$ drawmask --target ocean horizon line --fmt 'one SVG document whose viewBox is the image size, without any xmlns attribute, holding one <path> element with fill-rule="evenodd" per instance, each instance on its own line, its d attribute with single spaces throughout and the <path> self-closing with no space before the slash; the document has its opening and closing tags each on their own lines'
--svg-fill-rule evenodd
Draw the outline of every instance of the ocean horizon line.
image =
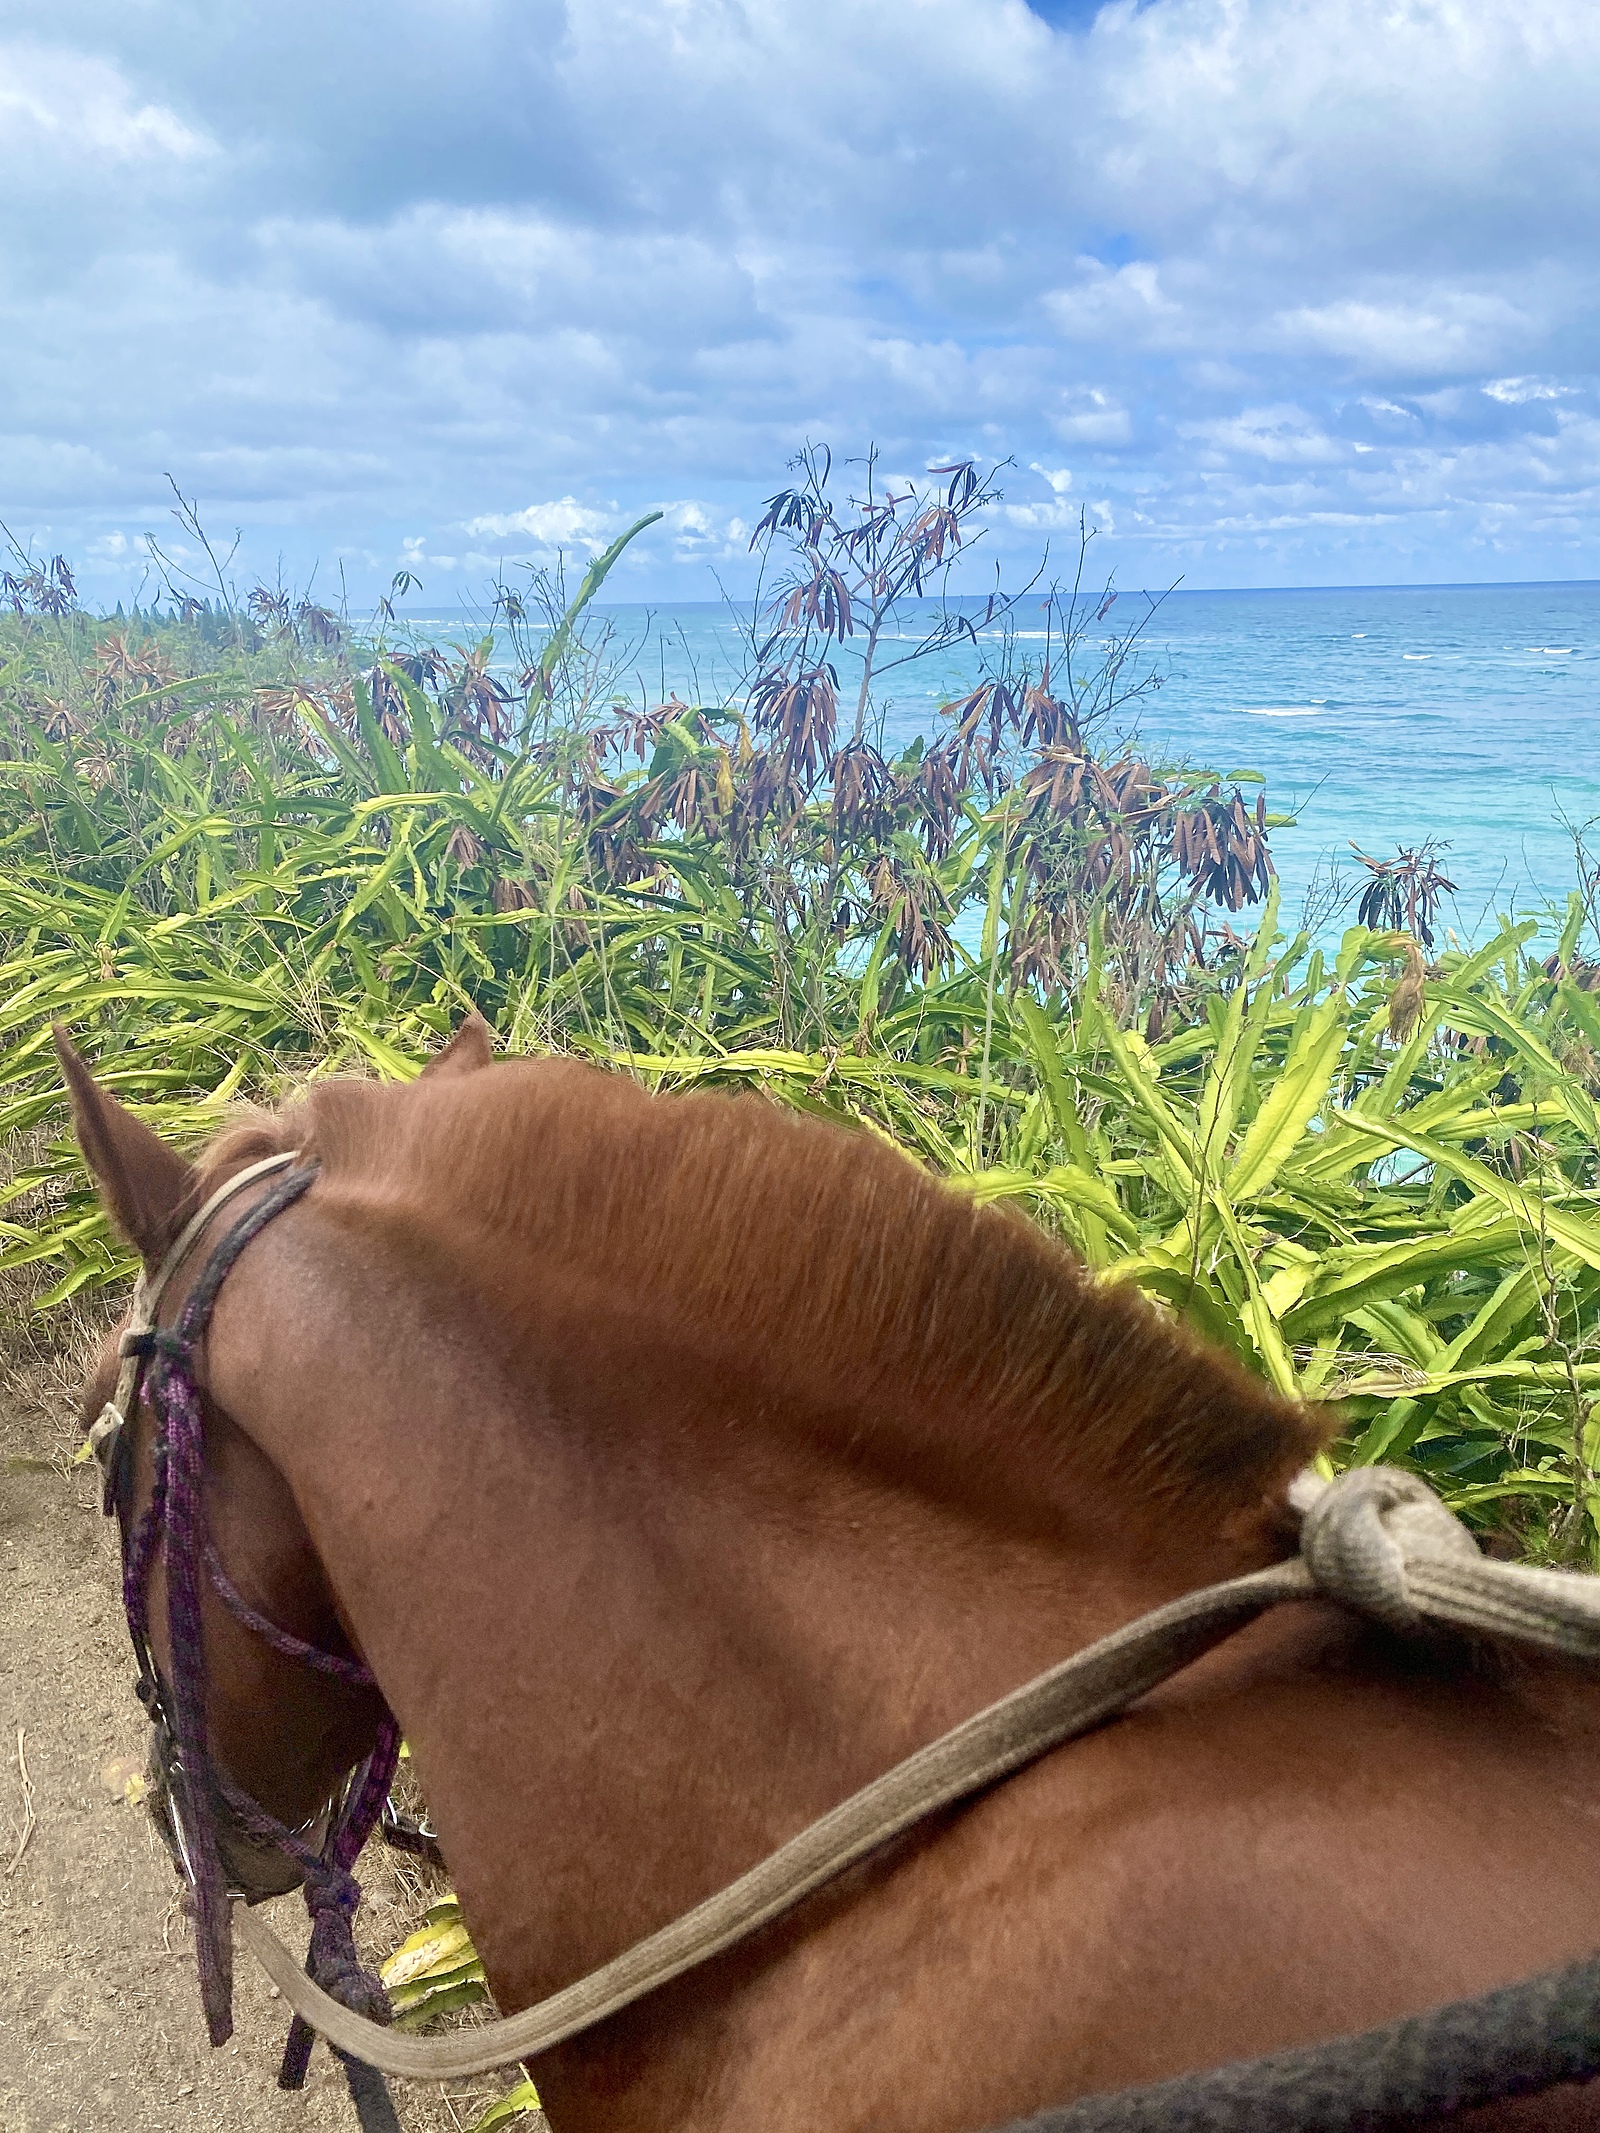
<svg viewBox="0 0 1600 2133">
<path fill-rule="evenodd" d="M 1115 586 L 1119 599 L 1141 598 L 1160 603 L 1168 600 L 1333 597 L 1462 592 L 1600 592 L 1600 577 L 1575 578 L 1495 579 L 1243 587 L 1194 587 L 1177 584 L 1167 589 Z M 642 595 L 627 599 L 596 599 L 591 606 L 596 613 L 616 613 L 646 609 L 669 609 L 675 612 L 743 611 L 750 601 L 727 598 L 689 599 L 667 595 Z M 469 606 L 449 607 L 429 603 L 412 609 L 395 602 L 395 620 L 415 623 L 489 620 L 490 601 L 480 610 Z M 931 594 L 918 604 L 982 610 L 990 596 L 980 593 L 958 593 L 943 599 Z M 1046 596 L 1028 592 L 1010 605 L 1044 607 Z"/>
</svg>

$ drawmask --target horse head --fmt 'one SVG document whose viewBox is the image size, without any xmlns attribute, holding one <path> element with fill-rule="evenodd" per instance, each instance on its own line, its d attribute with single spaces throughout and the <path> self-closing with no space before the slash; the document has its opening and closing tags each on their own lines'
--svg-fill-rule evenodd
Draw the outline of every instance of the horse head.
<svg viewBox="0 0 1600 2133">
<path fill-rule="evenodd" d="M 220 1878 L 227 1896 L 254 1903 L 299 1887 L 328 1850 L 354 1771 L 388 1779 L 372 1762 L 394 1728 L 284 1477 L 226 1406 L 210 1397 L 201 1346 L 190 1355 L 178 1334 L 210 1272 L 217 1285 L 258 1225 L 295 1200 L 314 1175 L 289 1148 L 262 1149 L 283 1134 L 264 1119 L 222 1136 L 201 1164 L 189 1164 L 98 1085 L 62 1031 L 56 1045 L 70 1089 L 78 1138 L 109 1215 L 140 1255 L 142 1270 L 131 1313 L 101 1348 L 86 1389 L 81 1423 L 103 1468 L 105 1508 L 120 1525 L 127 1609 L 151 1731 L 146 1802 L 175 1867 L 195 1894 Z M 202 1979 L 214 2041 L 227 2033 L 230 1962 L 224 1917 L 202 1919 Z M 191 1476 L 156 1412 L 151 1379 L 179 1365 L 185 1379 L 172 1398 L 194 1399 L 198 1428 Z M 439 1077 L 471 1070 L 490 1058 L 488 1027 L 473 1014 L 425 1071 Z M 186 1680 L 181 1646 L 192 1646 Z"/>
</svg>

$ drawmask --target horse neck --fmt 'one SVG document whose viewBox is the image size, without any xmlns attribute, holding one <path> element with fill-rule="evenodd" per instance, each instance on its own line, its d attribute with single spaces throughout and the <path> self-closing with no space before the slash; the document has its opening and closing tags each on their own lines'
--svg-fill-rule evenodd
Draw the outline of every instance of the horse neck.
<svg viewBox="0 0 1600 2133">
<path fill-rule="evenodd" d="M 696 1351 L 651 1318 L 648 1296 L 618 1296 L 602 1270 L 554 1263 L 508 1271 L 491 1250 L 458 1240 L 419 1276 L 416 1238 L 397 1230 L 377 1258 L 273 1239 L 231 1298 L 224 1354 L 267 1449 L 287 1474 L 342 1608 L 402 1722 L 491 1977 L 505 2005 L 517 2005 L 594 1965 L 700 1899 L 898 1758 L 1085 1642 L 1171 1594 L 1262 1560 L 1272 1549 L 1257 1526 L 1238 1536 L 1160 1529 L 1042 1476 L 1035 1448 L 1019 1440 L 1009 1470 L 991 1435 L 967 1489 L 959 1448 L 970 1414 L 889 1415 L 785 1396 L 733 1339 Z M 926 1488 L 897 1449 L 920 1429 L 937 1487 Z"/>
</svg>

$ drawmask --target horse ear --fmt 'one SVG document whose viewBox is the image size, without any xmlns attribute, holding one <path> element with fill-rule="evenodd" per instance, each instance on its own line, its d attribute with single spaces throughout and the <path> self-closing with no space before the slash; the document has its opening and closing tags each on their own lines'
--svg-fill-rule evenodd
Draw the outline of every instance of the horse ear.
<svg viewBox="0 0 1600 2133">
<path fill-rule="evenodd" d="M 489 1025 L 477 1009 L 469 1011 L 450 1040 L 425 1065 L 419 1078 L 450 1075 L 473 1071 L 492 1064 L 493 1058 L 493 1041 Z"/>
<path fill-rule="evenodd" d="M 108 1213 L 153 1270 L 176 1235 L 182 1213 L 191 1199 L 195 1175 L 192 1167 L 116 1100 L 101 1090 L 59 1024 L 53 1030 L 56 1049 L 70 1093 L 78 1141 Z"/>
</svg>

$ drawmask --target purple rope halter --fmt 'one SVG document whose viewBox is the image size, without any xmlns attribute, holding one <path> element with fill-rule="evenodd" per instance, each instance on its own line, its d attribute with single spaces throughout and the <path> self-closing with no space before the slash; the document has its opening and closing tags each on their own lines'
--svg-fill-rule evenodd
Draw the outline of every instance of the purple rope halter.
<svg viewBox="0 0 1600 2133">
<path fill-rule="evenodd" d="M 153 1496 L 124 1549 L 124 1603 L 142 1670 L 140 1692 L 157 1725 L 170 1728 L 183 1790 L 171 1806 L 189 1878 L 202 2003 L 211 2043 L 220 2046 L 232 2033 L 231 1903 L 217 1826 L 222 1809 L 249 1837 L 284 1852 L 299 1868 L 313 1929 L 306 1970 L 332 1995 L 373 2020 L 389 2019 L 388 1999 L 380 1980 L 358 1961 L 351 1926 L 361 1893 L 351 1869 L 381 1813 L 396 1769 L 399 1725 L 386 1711 L 371 1755 L 348 1784 L 319 1851 L 267 1813 L 213 1765 L 207 1735 L 200 1577 L 202 1569 L 236 1618 L 279 1653 L 357 1687 L 374 1688 L 373 1676 L 359 1661 L 321 1650 L 277 1626 L 247 1603 L 228 1578 L 204 1524 L 204 1419 L 194 1375 L 195 1357 L 226 1275 L 255 1234 L 308 1189 L 318 1172 L 310 1165 L 288 1172 L 243 1216 L 214 1249 L 173 1330 L 157 1328 L 124 1336 L 124 1353 L 144 1359 L 155 1423 Z M 149 1655 L 147 1584 L 158 1543 L 166 1566 L 171 1679 L 165 1699 Z M 286 2049 L 279 2085 L 297 2089 L 304 2081 L 313 2034 L 296 2016 Z M 359 2105 L 369 2069 L 347 2060 L 345 2068 Z"/>
</svg>

